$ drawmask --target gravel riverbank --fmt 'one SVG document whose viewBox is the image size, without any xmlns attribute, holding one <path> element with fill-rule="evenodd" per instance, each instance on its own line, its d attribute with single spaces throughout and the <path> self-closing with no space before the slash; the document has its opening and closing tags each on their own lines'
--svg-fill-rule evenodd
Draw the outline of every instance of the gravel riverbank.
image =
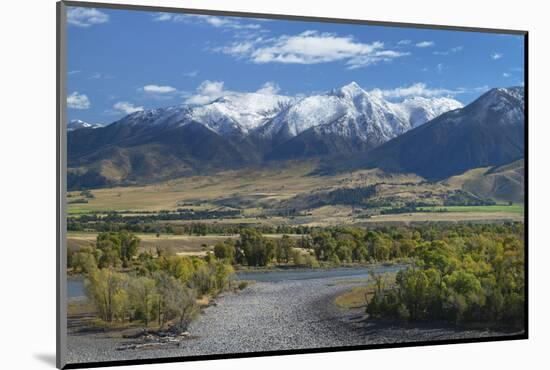
<svg viewBox="0 0 550 370">
<path fill-rule="evenodd" d="M 404 326 L 362 321 L 362 311 L 344 311 L 332 304 L 333 297 L 361 283 L 331 278 L 273 282 L 258 282 L 237 293 L 228 293 L 217 298 L 216 304 L 206 308 L 197 321 L 193 322 L 189 329 L 191 337 L 182 342 L 182 346 L 143 350 L 131 350 L 117 351 L 116 347 L 128 341 L 127 339 L 110 338 L 107 334 L 96 334 L 68 333 L 68 363 L 201 355 L 298 349 L 433 340 L 495 336 L 499 333 L 471 330 L 459 330 L 443 326 Z"/>
</svg>

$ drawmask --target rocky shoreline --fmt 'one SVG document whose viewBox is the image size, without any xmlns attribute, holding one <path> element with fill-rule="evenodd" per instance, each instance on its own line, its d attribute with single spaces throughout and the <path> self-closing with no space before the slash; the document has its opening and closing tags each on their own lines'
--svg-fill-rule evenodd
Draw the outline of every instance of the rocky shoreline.
<svg viewBox="0 0 550 370">
<path fill-rule="evenodd" d="M 258 282 L 237 293 L 228 293 L 219 297 L 214 305 L 207 307 L 197 321 L 193 322 L 189 328 L 190 335 L 176 345 L 159 347 L 152 349 L 146 346 L 136 349 L 116 350 L 122 348 L 134 348 L 126 338 L 114 338 L 108 333 L 82 333 L 77 330 L 69 330 L 67 361 L 71 363 L 209 355 L 350 346 L 359 345 L 470 338 L 490 337 L 511 334 L 484 330 L 467 330 L 444 325 L 403 325 L 396 323 L 364 320 L 363 310 L 342 310 L 332 303 L 335 296 L 362 283 L 331 278 L 296 280 L 277 282 Z"/>
</svg>

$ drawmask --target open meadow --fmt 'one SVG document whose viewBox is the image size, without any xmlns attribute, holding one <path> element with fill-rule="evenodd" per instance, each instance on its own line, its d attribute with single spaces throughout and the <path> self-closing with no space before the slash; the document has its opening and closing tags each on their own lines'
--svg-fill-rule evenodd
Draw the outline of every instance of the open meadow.
<svg viewBox="0 0 550 370">
<path fill-rule="evenodd" d="M 316 163 L 312 161 L 297 163 L 289 162 L 284 168 L 248 169 L 221 172 L 216 174 L 186 177 L 148 185 L 96 189 L 69 193 L 69 217 L 75 220 L 84 215 L 95 215 L 100 219 L 102 215 L 115 214 L 122 218 L 129 219 L 154 215 L 162 215 L 154 220 L 175 224 L 197 223 L 204 222 L 214 224 L 237 224 L 330 226 L 346 224 L 370 224 L 386 222 L 453 222 L 522 221 L 524 210 L 522 204 L 494 203 L 488 202 L 450 182 L 428 182 L 416 175 L 390 174 L 377 169 L 356 171 L 337 175 L 313 175 Z"/>
</svg>

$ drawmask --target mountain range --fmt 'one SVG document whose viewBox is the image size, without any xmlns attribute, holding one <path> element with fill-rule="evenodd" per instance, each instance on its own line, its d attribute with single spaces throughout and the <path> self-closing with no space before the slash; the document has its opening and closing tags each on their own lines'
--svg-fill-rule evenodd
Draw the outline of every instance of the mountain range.
<svg viewBox="0 0 550 370">
<path fill-rule="evenodd" d="M 366 91 L 354 82 L 322 94 L 300 97 L 255 93 L 230 93 L 204 105 L 181 105 L 135 112 L 105 127 L 73 127 L 68 133 L 69 189 L 149 182 L 206 171 L 261 165 L 267 162 L 323 157 L 323 172 L 378 166 L 391 171 L 413 172 L 432 179 L 447 177 L 482 165 L 501 165 L 523 156 L 523 88 L 493 89 L 466 107 L 454 99 L 441 97 L 435 98 L 414 97 L 398 102 L 386 100 L 381 93 Z"/>
<path fill-rule="evenodd" d="M 525 131 L 524 122 L 524 87 L 492 89 L 464 108 L 446 112 L 427 123 L 405 133 L 365 154 L 359 154 L 343 162 L 330 164 L 335 171 L 377 167 L 388 171 L 414 173 L 433 181 L 446 178 L 474 168 L 504 165 L 522 158 L 524 154 Z"/>
</svg>

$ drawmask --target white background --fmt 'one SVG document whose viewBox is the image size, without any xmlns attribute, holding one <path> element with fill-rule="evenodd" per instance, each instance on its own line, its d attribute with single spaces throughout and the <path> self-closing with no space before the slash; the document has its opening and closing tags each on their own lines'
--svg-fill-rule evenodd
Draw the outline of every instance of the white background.
<svg viewBox="0 0 550 370">
<path fill-rule="evenodd" d="M 1 113 L 0 118 L 1 186 L 0 293 L 0 362 L 3 369 L 23 368 L 28 369 L 53 368 L 55 361 L 55 183 L 55 65 L 55 0 L 12 0 L 3 2 L 0 17 Z M 156 0 L 144 1 L 126 0 L 134 4 L 333 17 L 480 27 L 522 29 L 530 30 L 529 64 L 530 184 L 530 261 L 530 340 L 520 341 L 364 351 L 141 366 L 133 368 L 192 369 L 262 369 L 301 368 L 334 369 L 347 367 L 425 369 L 491 369 L 548 368 L 549 343 L 549 249 L 546 217 L 549 209 L 547 184 L 550 157 L 547 150 L 550 131 L 548 118 L 549 98 L 550 38 L 547 3 L 542 1 L 474 0 L 447 1 L 439 0 L 338 0 L 334 1 L 276 0 Z"/>
</svg>

